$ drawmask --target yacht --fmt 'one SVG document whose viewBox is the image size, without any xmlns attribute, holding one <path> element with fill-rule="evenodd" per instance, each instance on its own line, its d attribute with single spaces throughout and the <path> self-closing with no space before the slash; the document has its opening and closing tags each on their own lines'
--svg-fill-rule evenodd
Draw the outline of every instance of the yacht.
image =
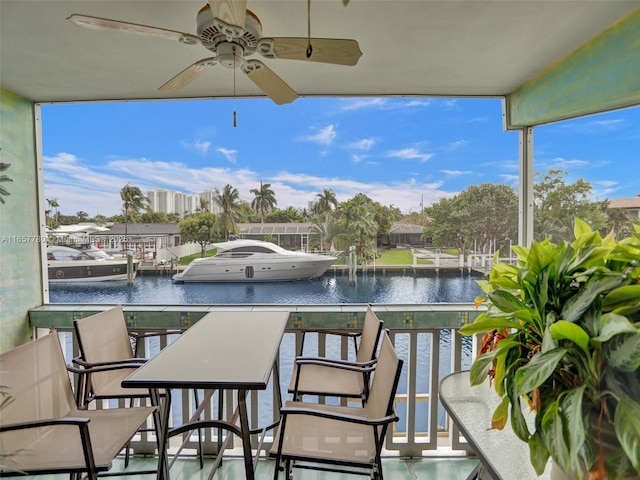
<svg viewBox="0 0 640 480">
<path fill-rule="evenodd" d="M 62 245 L 47 245 L 47 252 L 48 276 L 50 282 L 76 282 L 118 280 L 127 280 L 127 257 L 117 258 L 110 255 L 103 250 L 91 245 L 74 246 Z M 134 259 L 132 263 L 132 280 L 137 272 L 138 261 Z"/>
<path fill-rule="evenodd" d="M 186 267 L 184 271 L 173 276 L 173 281 L 178 283 L 189 282 L 263 282 L 286 281 L 309 279 L 320 276 L 338 259 L 333 256 L 290 251 L 270 242 L 244 239 L 212 244 L 217 248 L 216 256 L 195 259 Z"/>
</svg>

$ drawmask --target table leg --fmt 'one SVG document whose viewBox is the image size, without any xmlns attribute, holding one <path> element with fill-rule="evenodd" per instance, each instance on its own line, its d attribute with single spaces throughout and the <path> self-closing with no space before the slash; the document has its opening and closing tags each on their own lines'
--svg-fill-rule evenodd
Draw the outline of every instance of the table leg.
<svg viewBox="0 0 640 480">
<path fill-rule="evenodd" d="M 157 417 L 157 422 L 159 419 L 159 426 L 157 426 L 158 434 L 158 457 L 157 480 L 169 480 L 169 469 L 167 456 L 168 436 L 169 421 L 171 404 L 171 394 L 170 389 L 166 389 L 165 401 L 161 401 L 158 389 L 150 389 L 151 402 L 159 407 L 160 411 Z"/>
<path fill-rule="evenodd" d="M 250 432 L 246 400 L 247 390 L 238 390 L 238 403 L 240 426 L 242 435 L 242 439 L 244 458 L 246 478 L 248 480 L 254 480 L 254 475 L 253 462 Z"/>
</svg>

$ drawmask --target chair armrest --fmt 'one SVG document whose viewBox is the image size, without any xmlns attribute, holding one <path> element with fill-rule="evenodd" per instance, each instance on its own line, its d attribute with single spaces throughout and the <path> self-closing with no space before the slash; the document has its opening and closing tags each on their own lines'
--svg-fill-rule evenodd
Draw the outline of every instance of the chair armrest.
<svg viewBox="0 0 640 480">
<path fill-rule="evenodd" d="M 306 365 L 317 365 L 330 368 L 336 368 L 361 372 L 369 372 L 374 371 L 377 363 L 377 358 L 366 362 L 358 362 L 336 359 L 330 359 L 319 357 L 296 357 L 295 364 L 299 366 Z"/>
<path fill-rule="evenodd" d="M 323 329 L 304 329 L 302 331 L 303 337 L 307 333 L 315 333 L 322 334 L 335 335 L 347 337 L 353 337 L 357 338 L 357 337 L 361 336 L 362 332 L 360 331 L 337 330 Z"/>
<path fill-rule="evenodd" d="M 103 372 L 122 369 L 136 369 L 143 365 L 143 362 L 119 363 L 97 363 L 93 364 L 81 361 L 77 363 L 74 358 L 74 363 L 79 364 L 82 368 L 76 368 L 70 365 L 67 365 L 67 370 L 79 374 L 85 374 Z"/>
<path fill-rule="evenodd" d="M 49 426 L 62 425 L 75 425 L 79 426 L 88 424 L 91 419 L 78 417 L 64 417 L 60 418 L 56 418 L 17 423 L 4 425 L 0 425 L 0 433 L 4 432 Z"/>
<path fill-rule="evenodd" d="M 357 415 L 350 415 L 348 414 L 310 408 L 300 407 L 283 407 L 281 410 L 281 415 L 285 417 L 289 415 L 303 415 L 314 416 L 334 420 L 365 425 L 377 426 L 397 421 L 398 417 L 395 413 L 379 418 L 370 418 Z"/>
<path fill-rule="evenodd" d="M 149 360 L 145 358 L 131 358 L 111 361 L 105 362 L 88 362 L 79 357 L 73 358 L 73 363 L 81 366 L 87 368 L 101 367 L 126 368 L 136 368 L 140 366 Z M 125 367 L 118 367 L 122 365 Z"/>
</svg>

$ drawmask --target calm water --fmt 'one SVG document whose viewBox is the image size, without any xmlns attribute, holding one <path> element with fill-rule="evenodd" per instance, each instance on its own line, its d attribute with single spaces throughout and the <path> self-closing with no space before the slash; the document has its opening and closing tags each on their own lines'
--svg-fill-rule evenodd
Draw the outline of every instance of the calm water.
<svg viewBox="0 0 640 480">
<path fill-rule="evenodd" d="M 386 304 L 453 303 L 471 302 L 481 291 L 476 282 L 481 276 L 467 274 L 424 274 L 409 276 L 368 272 L 364 274 L 359 274 L 355 282 L 350 282 L 347 275 L 327 275 L 317 279 L 306 281 L 271 283 L 205 283 L 173 284 L 168 276 L 139 275 L 131 286 L 124 282 L 60 283 L 50 285 L 50 303 L 159 304 L 337 304 L 359 303 Z"/>
</svg>

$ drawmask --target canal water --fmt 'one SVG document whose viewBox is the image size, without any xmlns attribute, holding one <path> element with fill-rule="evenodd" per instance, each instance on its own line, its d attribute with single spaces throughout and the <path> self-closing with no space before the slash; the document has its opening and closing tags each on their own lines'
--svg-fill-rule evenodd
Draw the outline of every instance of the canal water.
<svg viewBox="0 0 640 480">
<path fill-rule="evenodd" d="M 368 272 L 358 274 L 355 281 L 350 281 L 347 274 L 330 274 L 309 281 L 262 283 L 172 283 L 170 276 L 138 275 L 132 285 L 121 282 L 50 283 L 50 303 L 111 304 L 299 304 L 347 304 L 352 303 L 367 304 L 471 303 L 481 291 L 476 281 L 482 277 L 478 274 L 454 273 L 403 275 Z"/>
</svg>

